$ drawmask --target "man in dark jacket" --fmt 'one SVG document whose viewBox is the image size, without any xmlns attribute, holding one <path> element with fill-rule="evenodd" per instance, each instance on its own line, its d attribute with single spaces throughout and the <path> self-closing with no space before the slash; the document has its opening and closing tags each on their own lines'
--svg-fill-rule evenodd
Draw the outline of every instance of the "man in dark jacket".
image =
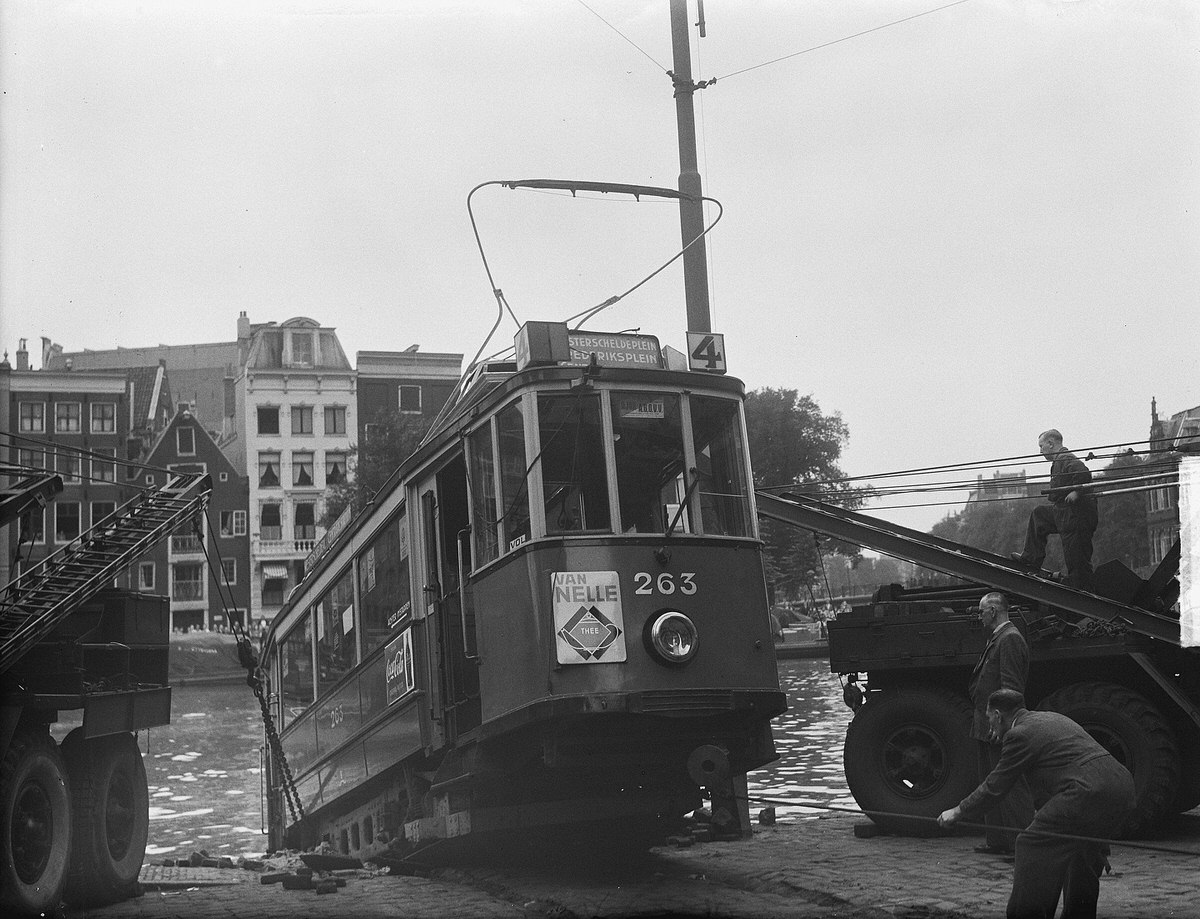
<svg viewBox="0 0 1200 919">
<path fill-rule="evenodd" d="M 985 810 L 1009 792 L 1021 776 L 1028 778 L 1038 810 L 1032 824 L 1017 837 L 1012 891 L 1007 907 L 1007 919 L 1053 919 L 1060 895 L 1063 901 L 1062 919 L 1095 919 L 1100 876 L 1106 863 L 1107 844 L 1061 837 L 1066 836 L 1110 838 L 1118 832 L 1135 805 L 1135 791 L 1132 775 L 1074 721 L 1056 712 L 1027 711 L 1021 693 L 1000 689 L 989 698 L 988 717 L 995 734 L 1003 739 L 1001 760 L 983 783 L 955 807 L 941 813 L 937 823 L 944 827 Z"/>
<path fill-rule="evenodd" d="M 1030 656 L 1027 643 L 1018 628 L 1010 621 L 1008 599 L 1002 592 L 990 592 L 980 600 L 979 617 L 989 640 L 970 678 L 969 691 L 975 709 L 969 736 L 977 741 L 979 776 L 981 783 L 999 762 L 1001 750 L 1000 740 L 992 736 L 987 713 L 987 704 L 992 693 L 1000 689 L 1010 689 L 1023 694 L 1028 673 Z M 1033 818 L 1032 799 L 1027 782 L 1022 778 L 994 809 L 983 815 L 987 828 L 984 844 L 976 847 L 976 851 L 987 854 L 1012 855 L 1017 830 L 1027 826 Z M 1012 828 L 1007 833 L 1000 828 Z"/>
<path fill-rule="evenodd" d="M 1030 515 L 1023 552 L 1013 555 L 1013 559 L 1025 567 L 1039 570 L 1045 558 L 1048 535 L 1055 533 L 1060 534 L 1066 570 L 1066 584 L 1086 590 L 1091 585 L 1093 537 L 1097 524 L 1097 509 L 1095 499 L 1085 487 L 1091 480 L 1091 473 L 1085 464 L 1064 448 L 1062 434 L 1053 428 L 1040 434 L 1038 443 L 1040 452 L 1051 464 L 1050 488 L 1047 496 L 1050 503 L 1037 506 Z"/>
</svg>

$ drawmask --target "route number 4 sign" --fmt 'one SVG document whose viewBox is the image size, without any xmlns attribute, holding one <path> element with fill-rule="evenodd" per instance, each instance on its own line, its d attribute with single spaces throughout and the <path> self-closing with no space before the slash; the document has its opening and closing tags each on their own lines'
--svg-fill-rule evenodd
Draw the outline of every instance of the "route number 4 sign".
<svg viewBox="0 0 1200 919">
<path fill-rule="evenodd" d="M 689 360 L 689 370 L 725 374 L 727 370 L 723 335 L 715 333 L 699 333 L 688 331 L 687 335 Z"/>
</svg>

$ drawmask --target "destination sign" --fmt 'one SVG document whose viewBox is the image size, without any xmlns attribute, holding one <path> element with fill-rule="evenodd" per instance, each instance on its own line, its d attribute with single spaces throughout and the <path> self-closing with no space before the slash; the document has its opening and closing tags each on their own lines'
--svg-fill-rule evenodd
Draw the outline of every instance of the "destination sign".
<svg viewBox="0 0 1200 919">
<path fill-rule="evenodd" d="M 661 350 L 657 337 L 643 335 L 608 333 L 592 333 L 573 331 L 568 336 L 570 355 L 568 364 L 584 366 L 590 363 L 590 356 L 594 353 L 600 366 L 621 367 L 662 368 Z"/>
</svg>

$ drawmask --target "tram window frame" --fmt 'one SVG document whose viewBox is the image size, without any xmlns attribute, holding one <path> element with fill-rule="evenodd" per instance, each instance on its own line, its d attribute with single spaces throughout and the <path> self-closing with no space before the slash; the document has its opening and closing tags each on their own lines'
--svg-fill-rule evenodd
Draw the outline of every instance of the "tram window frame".
<svg viewBox="0 0 1200 919">
<path fill-rule="evenodd" d="M 348 565 L 333 580 L 329 587 L 322 593 L 313 608 L 316 622 L 317 697 L 322 696 L 345 679 L 359 663 L 357 652 L 357 631 L 354 589 L 354 576 L 352 566 Z M 345 628 L 348 620 L 350 629 Z"/>
<path fill-rule="evenodd" d="M 313 608 L 309 607 L 298 622 L 285 634 L 279 643 L 279 691 L 281 722 L 285 729 L 312 708 L 316 698 L 316 670 L 314 661 L 315 653 L 313 618 Z M 299 665 L 307 660 L 308 682 L 308 696 L 306 702 L 302 693 L 296 697 L 297 705 L 289 706 L 288 681 L 291 662 L 295 663 L 300 674 L 296 682 L 297 691 L 302 690 L 304 685 L 303 668 Z M 290 649 L 297 638 L 301 639 L 300 645 L 302 653 L 292 655 Z"/>
<path fill-rule="evenodd" d="M 500 484 L 499 490 L 498 523 L 500 527 L 501 554 L 505 554 L 528 542 L 532 535 L 530 484 L 529 444 L 526 423 L 529 413 L 527 404 L 522 398 L 510 403 L 496 413 L 497 456 Z M 513 417 L 519 424 L 509 424 Z M 509 449 L 519 445 L 519 452 Z"/>
<path fill-rule="evenodd" d="M 748 454 L 745 427 L 740 400 L 705 394 L 689 394 L 688 417 L 694 469 L 699 481 L 694 491 L 702 532 L 707 535 L 756 538 L 751 492 L 752 480 L 747 458 Z M 715 419 L 715 424 L 707 429 L 707 423 L 713 410 L 725 410 L 725 417 Z M 706 433 L 710 434 L 702 445 L 700 438 Z"/>
<path fill-rule="evenodd" d="M 476 571 L 500 557 L 500 534 L 498 517 L 499 491 L 497 476 L 495 425 L 490 417 L 486 422 L 478 427 L 468 435 L 469 476 L 468 480 L 472 519 L 473 558 Z"/>
<path fill-rule="evenodd" d="M 675 517 L 691 478 L 691 461 L 684 393 L 648 388 L 614 388 L 608 392 L 612 422 L 613 467 L 619 508 L 619 531 L 624 534 L 665 533 Z M 664 404 L 662 421 L 672 423 L 675 430 L 669 431 L 677 440 L 678 454 L 661 468 L 669 470 L 675 464 L 679 469 L 668 478 L 659 480 L 652 490 L 647 490 L 643 482 L 651 477 L 648 470 L 657 465 L 652 454 L 659 448 L 653 441 L 649 445 L 649 460 L 626 451 L 636 449 L 647 454 L 645 447 L 633 443 L 639 427 L 633 422 L 642 417 L 654 422 L 654 416 L 632 414 L 660 401 Z M 664 425 L 643 425 L 641 431 L 665 444 Z M 690 513 L 680 515 L 677 532 L 693 532 Z M 621 399 L 642 400 L 643 408 L 631 407 L 622 415 Z M 673 490 L 673 495 L 666 494 L 669 488 Z"/>
<path fill-rule="evenodd" d="M 605 432 L 602 403 L 599 393 L 543 391 L 537 394 L 538 446 L 538 471 L 541 482 L 544 533 L 548 536 L 579 534 L 611 533 L 613 529 L 610 509 L 608 463 L 604 448 Z M 575 420 L 573 441 L 562 441 L 561 436 L 569 433 L 571 419 Z"/>
<path fill-rule="evenodd" d="M 358 619 L 361 630 L 363 660 L 388 643 L 402 627 L 412 619 L 413 607 L 411 571 L 412 560 L 406 508 L 402 507 L 376 534 L 356 558 L 358 585 Z"/>
</svg>

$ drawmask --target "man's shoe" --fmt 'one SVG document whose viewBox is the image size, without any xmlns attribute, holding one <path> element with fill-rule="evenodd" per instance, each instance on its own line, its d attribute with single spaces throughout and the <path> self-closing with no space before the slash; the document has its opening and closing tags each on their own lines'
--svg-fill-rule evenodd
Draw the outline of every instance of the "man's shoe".
<svg viewBox="0 0 1200 919">
<path fill-rule="evenodd" d="M 974 851 L 980 854 L 995 855 L 1005 857 L 1010 857 L 1014 855 L 1014 850 L 1010 848 L 985 844 L 981 844 L 974 847 Z"/>
<path fill-rule="evenodd" d="M 1042 564 L 1032 562 L 1025 557 L 1022 553 L 1014 552 L 1009 555 L 1009 559 L 1018 567 L 1024 570 L 1033 572 L 1040 570 Z"/>
</svg>

